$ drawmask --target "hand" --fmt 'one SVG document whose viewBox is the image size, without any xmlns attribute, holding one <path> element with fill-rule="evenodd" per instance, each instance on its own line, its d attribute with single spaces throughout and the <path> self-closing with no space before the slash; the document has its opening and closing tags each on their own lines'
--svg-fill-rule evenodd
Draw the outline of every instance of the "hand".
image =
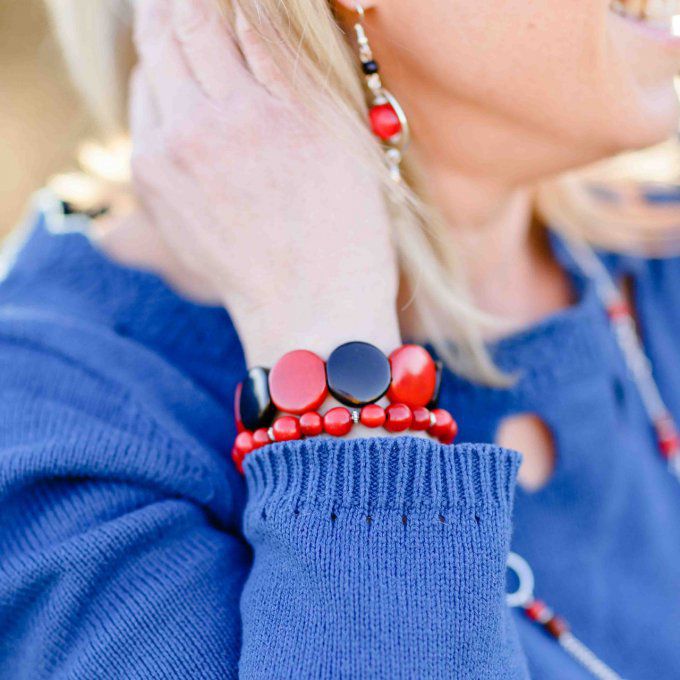
<svg viewBox="0 0 680 680">
<path fill-rule="evenodd" d="M 369 340 L 388 352 L 400 343 L 396 307 L 398 273 L 390 236 L 387 212 L 377 181 L 344 140 L 331 134 L 335 112 L 329 101 L 325 118 L 330 127 L 317 120 L 296 98 L 286 78 L 270 57 L 258 33 L 237 13 L 236 34 L 242 55 L 227 24 L 210 0 L 140 0 L 137 4 L 136 40 L 141 59 L 133 80 L 131 115 L 133 134 L 133 173 L 135 188 L 142 205 L 186 268 L 216 289 L 239 330 L 249 364 L 271 365 L 282 353 L 301 346 L 327 355 L 336 345 L 351 339 Z"/>
</svg>

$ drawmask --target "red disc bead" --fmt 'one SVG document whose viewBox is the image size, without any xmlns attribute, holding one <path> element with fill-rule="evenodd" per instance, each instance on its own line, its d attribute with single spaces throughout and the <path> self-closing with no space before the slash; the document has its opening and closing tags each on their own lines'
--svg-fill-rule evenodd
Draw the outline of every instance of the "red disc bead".
<svg viewBox="0 0 680 680">
<path fill-rule="evenodd" d="M 276 419 L 272 426 L 272 431 L 273 437 L 275 442 L 290 441 L 301 439 L 301 429 L 299 420 L 292 416 L 283 416 Z"/>
<path fill-rule="evenodd" d="M 412 408 L 428 405 L 432 400 L 435 392 L 437 380 L 437 368 L 434 361 L 426 349 L 417 345 L 404 345 L 393 352 L 389 357 L 392 375 L 391 385 L 387 393 L 388 399 L 393 403 L 402 403 Z"/>
<path fill-rule="evenodd" d="M 365 426 L 371 428 L 377 428 L 381 427 L 385 424 L 386 418 L 385 409 L 377 404 L 370 404 L 362 407 L 360 414 L 360 422 Z"/>
<path fill-rule="evenodd" d="M 385 429 L 390 432 L 401 432 L 407 430 L 411 427 L 413 416 L 410 408 L 404 404 L 399 403 L 395 404 L 392 404 L 386 408 L 386 414 Z"/>
<path fill-rule="evenodd" d="M 383 140 L 387 140 L 399 134 L 402 130 L 401 122 L 394 108 L 388 102 L 372 106 L 369 112 L 371 127 L 374 134 Z"/>
<path fill-rule="evenodd" d="M 268 430 L 264 428 L 258 428 L 253 434 L 254 448 L 260 448 L 272 442 L 269 437 Z"/>
<path fill-rule="evenodd" d="M 449 412 L 443 409 L 435 409 L 431 412 L 435 415 L 435 423 L 429 428 L 428 432 L 433 436 L 438 438 L 442 443 L 447 444 L 452 443 L 458 432 L 458 428 L 457 424 Z"/>
<path fill-rule="evenodd" d="M 301 417 L 299 421 L 302 435 L 309 437 L 319 436 L 323 431 L 323 419 L 316 411 L 305 412 Z"/>
<path fill-rule="evenodd" d="M 413 419 L 411 426 L 411 429 L 418 431 L 424 431 L 429 429 L 431 425 L 431 413 L 429 409 L 421 406 L 412 409 Z"/>
<path fill-rule="evenodd" d="M 313 352 L 305 350 L 295 350 L 284 355 L 276 364 L 269 374 L 269 386 L 271 399 L 279 411 L 300 415 L 308 411 L 315 411 L 324 401 L 328 393 L 325 364 L 323 360 Z"/>
<path fill-rule="evenodd" d="M 350 411 L 344 407 L 336 407 L 331 409 L 324 415 L 323 420 L 324 430 L 327 434 L 338 437 L 344 436 L 351 431 L 353 423 Z"/>
</svg>

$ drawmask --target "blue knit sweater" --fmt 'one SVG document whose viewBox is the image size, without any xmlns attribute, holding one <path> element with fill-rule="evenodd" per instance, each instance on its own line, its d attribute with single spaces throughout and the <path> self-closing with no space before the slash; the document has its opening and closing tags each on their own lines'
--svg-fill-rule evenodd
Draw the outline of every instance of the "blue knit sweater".
<svg viewBox="0 0 680 680">
<path fill-rule="evenodd" d="M 559 453 L 554 477 L 540 493 L 515 491 L 518 454 L 480 442 L 449 447 L 411 437 L 349 441 L 316 440 L 271 446 L 248 457 L 245 482 L 234 470 L 228 456 L 234 434 L 231 394 L 244 369 L 241 347 L 225 311 L 184 302 L 152 274 L 119 267 L 98 254 L 81 233 L 51 234 L 40 217 L 0 289 L 0 678 L 355 678 L 588 678 L 551 638 L 505 605 L 505 563 L 511 543 L 534 567 L 537 594 L 569 618 L 576 634 L 628 679 L 673 678 L 680 673 L 680 490 L 657 455 L 650 427 L 591 287 L 574 275 L 581 296 L 574 307 L 497 346 L 495 355 L 503 368 L 523 370 L 518 384 L 508 391 L 483 388 L 446 373 L 442 400 L 462 424 L 461 441 L 490 442 L 502 417 L 519 412 L 537 413 L 551 426 Z M 633 276 L 643 334 L 664 396 L 680 419 L 680 263 L 608 258 L 614 272 Z"/>
</svg>

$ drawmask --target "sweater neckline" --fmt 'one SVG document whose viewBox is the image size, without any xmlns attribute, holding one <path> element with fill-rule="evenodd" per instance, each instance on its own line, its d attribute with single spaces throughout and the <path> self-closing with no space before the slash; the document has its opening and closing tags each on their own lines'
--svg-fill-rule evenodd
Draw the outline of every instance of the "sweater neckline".
<svg viewBox="0 0 680 680">
<path fill-rule="evenodd" d="M 540 399 L 554 396 L 555 390 L 579 384 L 596 376 L 616 374 L 621 368 L 621 361 L 606 313 L 593 282 L 584 274 L 573 260 L 561 236 L 550 231 L 550 244 L 555 258 L 569 276 L 574 294 L 574 302 L 528 326 L 489 344 L 488 348 L 496 365 L 516 381 L 509 387 L 495 387 L 484 385 L 448 371 L 444 378 L 443 390 L 452 394 L 462 393 L 466 399 L 494 402 L 505 401 L 539 403 Z M 641 258 L 596 251 L 616 282 L 638 274 L 643 263 Z"/>
</svg>

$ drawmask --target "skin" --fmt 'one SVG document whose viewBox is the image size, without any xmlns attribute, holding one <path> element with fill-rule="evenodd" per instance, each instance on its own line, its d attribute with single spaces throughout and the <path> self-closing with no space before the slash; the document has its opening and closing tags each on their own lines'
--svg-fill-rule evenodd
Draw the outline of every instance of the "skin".
<svg viewBox="0 0 680 680">
<path fill-rule="evenodd" d="M 221 23 L 210 0 L 138 1 L 136 42 L 141 57 L 133 88 L 134 178 L 142 211 L 131 218 L 110 221 L 101 244 L 117 258 L 153 267 L 189 295 L 226 304 L 237 326 L 250 364 L 272 364 L 281 354 L 300 345 L 327 355 L 334 346 L 349 339 L 365 339 L 388 351 L 400 343 L 396 308 L 397 270 L 389 239 L 389 223 L 376 186 L 345 147 L 336 143 L 302 113 L 254 32 L 240 18 L 236 37 Z M 611 13 L 605 0 L 535 0 L 420 0 L 415 10 L 413 0 L 372 0 L 365 2 L 367 30 L 385 82 L 405 108 L 413 130 L 412 154 L 419 166 L 429 199 L 436 204 L 465 248 L 465 260 L 477 305 L 504 317 L 512 331 L 572 302 L 565 274 L 551 258 L 542 233 L 530 228 L 532 186 L 551 175 L 626 150 L 646 146 L 669 137 L 677 125 L 678 105 L 671 80 L 680 68 L 680 48 L 651 41 L 626 21 Z M 527 487 L 536 488 L 549 476 L 553 453 L 549 433 L 532 417 L 520 418 L 500 429 L 501 442 L 526 453 L 521 476 Z M 350 35 L 355 16 L 351 0 L 338 0 L 338 17 Z"/>
</svg>

